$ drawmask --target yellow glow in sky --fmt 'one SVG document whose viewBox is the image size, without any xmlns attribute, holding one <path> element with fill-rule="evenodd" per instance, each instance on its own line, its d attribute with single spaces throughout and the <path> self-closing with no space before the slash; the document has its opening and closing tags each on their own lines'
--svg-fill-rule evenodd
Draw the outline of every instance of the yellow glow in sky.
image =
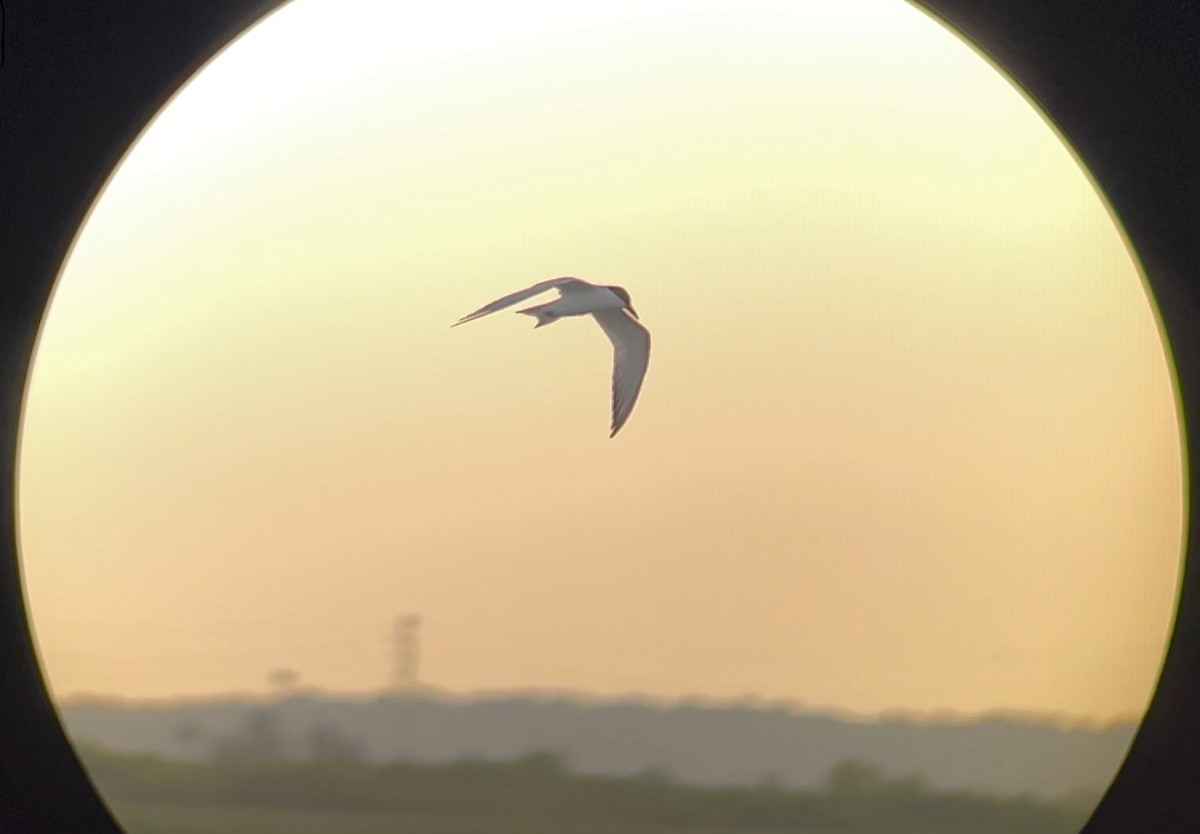
<svg viewBox="0 0 1200 834">
<path fill-rule="evenodd" d="M 116 172 L 76 241 L 44 327 L 25 410 L 18 500 L 25 581 L 43 662 L 54 692 L 161 696 L 261 689 L 270 668 L 293 666 L 310 685 L 364 692 L 389 682 L 393 617 L 423 613 L 422 680 L 452 690 L 530 687 L 724 698 L 752 694 L 856 711 L 1025 709 L 1104 719 L 1143 711 L 1171 624 L 1184 528 L 1181 441 L 1169 366 L 1140 274 L 1098 193 L 1051 128 L 1005 79 L 948 31 L 897 0 L 828 3 L 414 4 L 296 0 L 228 47 L 155 119 Z M 451 331 L 455 318 L 504 293 L 564 273 L 627 288 L 655 343 L 641 402 L 618 438 L 608 439 L 610 344 L 586 319 L 532 331 L 529 320 L 503 313 Z"/>
</svg>

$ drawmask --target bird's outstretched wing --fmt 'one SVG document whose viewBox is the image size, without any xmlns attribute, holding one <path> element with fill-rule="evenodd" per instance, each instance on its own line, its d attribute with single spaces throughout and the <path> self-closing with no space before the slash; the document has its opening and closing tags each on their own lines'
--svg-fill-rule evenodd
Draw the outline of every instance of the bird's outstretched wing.
<svg viewBox="0 0 1200 834">
<path fill-rule="evenodd" d="M 624 309 L 599 311 L 592 314 L 614 346 L 614 363 L 612 381 L 612 422 L 610 438 L 614 436 L 626 422 L 638 398 L 648 366 L 651 340 L 648 330 Z"/>
<path fill-rule="evenodd" d="M 552 289 L 559 289 L 561 293 L 569 292 L 573 289 L 583 289 L 592 285 L 573 277 L 566 276 L 546 280 L 519 291 L 510 294 L 496 300 L 461 318 L 451 326 L 454 327 L 508 307 L 531 297 Z"/>
</svg>

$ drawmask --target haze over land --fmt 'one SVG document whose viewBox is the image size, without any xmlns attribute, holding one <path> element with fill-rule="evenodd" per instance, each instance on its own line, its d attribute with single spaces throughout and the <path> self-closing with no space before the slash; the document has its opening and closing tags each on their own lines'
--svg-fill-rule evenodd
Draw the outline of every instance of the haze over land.
<svg viewBox="0 0 1200 834">
<path fill-rule="evenodd" d="M 1064 727 L 1030 717 L 994 716 L 982 719 L 853 721 L 839 716 L 767 705 L 686 703 L 666 704 L 639 699 L 589 699 L 497 693 L 489 696 L 451 697 L 428 692 L 352 699 L 314 693 L 298 693 L 278 700 L 214 699 L 184 703 L 130 704 L 83 700 L 63 708 L 65 723 L 75 738 L 116 750 L 144 752 L 184 759 L 207 759 L 234 744 L 261 757 L 310 758 L 310 741 L 317 730 L 346 739 L 365 760 L 435 763 L 464 759 L 511 760 L 542 751 L 554 752 L 576 772 L 622 776 L 654 771 L 686 783 L 712 785 L 757 785 L 767 779 L 794 788 L 816 788 L 839 762 L 851 759 L 871 763 L 892 776 L 918 775 L 934 790 L 972 790 L 1002 796 L 1026 793 L 1053 799 L 1078 790 L 1098 798 L 1123 758 L 1136 726 L 1130 723 L 1104 727 Z"/>
</svg>

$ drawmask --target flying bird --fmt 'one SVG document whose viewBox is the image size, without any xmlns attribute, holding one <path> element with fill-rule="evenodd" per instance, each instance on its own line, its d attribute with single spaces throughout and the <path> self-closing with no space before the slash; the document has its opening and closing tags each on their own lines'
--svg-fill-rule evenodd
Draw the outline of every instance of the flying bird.
<svg viewBox="0 0 1200 834">
<path fill-rule="evenodd" d="M 498 299 L 459 319 L 452 327 L 477 319 L 553 289 L 560 293 L 554 301 L 515 311 L 536 318 L 535 329 L 569 316 L 591 315 L 607 335 L 614 347 L 614 364 L 612 378 L 612 420 L 610 438 L 615 436 L 627 420 L 639 395 L 648 366 L 650 347 L 650 333 L 640 322 L 627 291 L 619 286 L 595 285 L 577 278 L 568 276 L 546 280 Z"/>
</svg>

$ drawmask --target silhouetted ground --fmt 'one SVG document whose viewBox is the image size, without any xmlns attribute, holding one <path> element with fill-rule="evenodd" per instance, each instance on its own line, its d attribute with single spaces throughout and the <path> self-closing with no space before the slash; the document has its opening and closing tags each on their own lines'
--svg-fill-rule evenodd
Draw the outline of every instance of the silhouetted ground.
<svg viewBox="0 0 1200 834">
<path fill-rule="evenodd" d="M 757 787 L 716 788 L 677 784 L 661 773 L 649 772 L 631 778 L 574 774 L 552 753 L 534 753 L 510 762 L 460 761 L 448 764 L 376 763 L 343 759 L 294 761 L 235 756 L 204 763 L 174 761 L 153 756 L 116 753 L 84 746 L 80 752 L 93 778 L 129 834 L 275 834 L 344 834 L 405 831 L 435 834 L 577 832 L 581 834 L 718 834 L 783 834 L 1073 834 L 1081 828 L 1088 810 L 1022 798 L 928 791 L 919 777 L 888 778 L 869 764 L 847 760 L 832 770 L 822 790 L 793 790 L 767 784 Z"/>
<path fill-rule="evenodd" d="M 195 761 L 206 759 L 216 746 L 254 746 L 283 758 L 301 759 L 314 747 L 328 743 L 357 746 L 363 758 L 378 762 L 399 760 L 437 764 L 470 756 L 492 760 L 511 760 L 536 749 L 562 752 L 575 772 L 616 777 L 632 775 L 651 767 L 671 773 L 680 782 L 709 786 L 753 786 L 767 776 L 794 788 L 817 788 L 831 768 L 847 757 L 872 762 L 888 773 L 920 773 L 930 788 L 942 791 L 965 790 L 1004 796 L 1026 793 L 1049 800 L 1075 790 L 1096 792 L 1108 785 L 1127 752 L 1137 724 L 1129 721 L 1109 726 L 1070 726 L 1034 716 L 989 716 L 938 720 L 896 716 L 860 721 L 836 715 L 781 706 L 678 702 L 507 694 L 453 697 L 435 691 L 360 699 L 304 691 L 269 703 L 229 697 L 205 701 L 136 703 L 77 701 L 62 706 L 63 719 L 71 737 L 113 749 Z"/>
</svg>

